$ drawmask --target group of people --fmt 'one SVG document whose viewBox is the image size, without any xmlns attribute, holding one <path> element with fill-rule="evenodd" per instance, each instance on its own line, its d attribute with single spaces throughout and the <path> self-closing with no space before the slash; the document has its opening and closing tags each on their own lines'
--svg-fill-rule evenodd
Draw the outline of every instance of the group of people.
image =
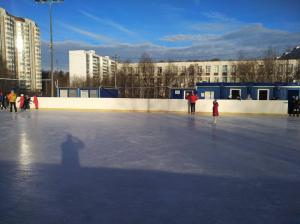
<svg viewBox="0 0 300 224">
<path fill-rule="evenodd" d="M 195 114 L 196 102 L 199 99 L 197 95 L 193 90 L 192 92 L 187 94 L 186 96 L 186 100 L 188 100 L 188 113 L 193 114 Z M 212 112 L 213 118 L 213 124 L 216 125 L 218 116 L 219 116 L 219 109 L 218 111 L 219 105 L 216 99 L 213 102 Z"/>
<path fill-rule="evenodd" d="M 1 91 L 0 92 L 0 108 L 1 110 L 5 109 L 6 110 L 9 106 L 11 112 L 15 111 L 13 112 L 17 113 L 18 111 L 17 107 L 17 103 L 19 103 L 19 109 L 22 110 L 29 110 L 30 108 L 30 104 L 32 101 L 30 96 L 28 95 L 21 94 L 17 102 L 17 95 L 14 90 L 10 90 L 12 91 L 6 95 Z M 38 101 L 37 96 L 34 96 L 33 98 L 33 102 L 35 106 L 36 109 L 38 109 Z"/>
<path fill-rule="evenodd" d="M 292 98 L 290 109 L 289 114 L 291 117 L 291 115 L 299 117 L 300 111 L 300 100 L 298 96 L 294 97 L 293 96 L 293 100 Z"/>
</svg>

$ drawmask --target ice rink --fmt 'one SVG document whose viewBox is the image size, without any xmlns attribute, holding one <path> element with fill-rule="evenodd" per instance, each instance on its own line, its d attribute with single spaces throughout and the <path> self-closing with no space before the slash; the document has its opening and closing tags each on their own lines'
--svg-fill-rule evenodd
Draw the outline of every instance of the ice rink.
<svg viewBox="0 0 300 224">
<path fill-rule="evenodd" d="M 14 114 L 0 111 L 0 223 L 7 224 L 15 223 L 20 224 L 84 224 L 88 223 L 103 224 L 240 224 L 300 224 L 300 118 L 280 116 L 227 116 L 221 117 L 217 126 L 212 126 L 210 116 L 163 113 L 95 112 L 65 111 L 33 111 Z"/>
</svg>

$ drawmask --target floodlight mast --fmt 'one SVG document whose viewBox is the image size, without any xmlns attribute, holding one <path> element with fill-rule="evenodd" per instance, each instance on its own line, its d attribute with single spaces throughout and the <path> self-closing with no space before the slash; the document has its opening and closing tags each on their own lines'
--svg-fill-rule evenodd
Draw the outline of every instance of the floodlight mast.
<svg viewBox="0 0 300 224">
<path fill-rule="evenodd" d="M 49 4 L 49 11 L 50 29 L 50 56 L 51 74 L 51 97 L 54 97 L 54 88 L 53 65 L 54 60 L 53 45 L 53 35 L 52 18 L 52 4 L 57 3 L 61 3 L 65 0 L 35 0 L 36 3 Z"/>
</svg>

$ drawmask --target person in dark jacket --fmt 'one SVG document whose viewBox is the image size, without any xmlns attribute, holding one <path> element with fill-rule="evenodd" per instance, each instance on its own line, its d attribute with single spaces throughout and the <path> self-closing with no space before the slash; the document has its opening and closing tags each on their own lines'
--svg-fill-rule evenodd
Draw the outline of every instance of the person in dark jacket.
<svg viewBox="0 0 300 224">
<path fill-rule="evenodd" d="M 24 110 L 29 110 L 30 109 L 30 105 L 31 99 L 28 95 L 25 96 L 24 105 Z"/>
</svg>

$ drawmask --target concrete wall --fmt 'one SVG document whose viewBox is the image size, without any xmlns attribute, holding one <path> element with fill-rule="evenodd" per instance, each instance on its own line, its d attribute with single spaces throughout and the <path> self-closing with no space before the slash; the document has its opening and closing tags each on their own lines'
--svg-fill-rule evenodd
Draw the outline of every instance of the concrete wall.
<svg viewBox="0 0 300 224">
<path fill-rule="evenodd" d="M 119 110 L 142 111 L 146 111 L 187 112 L 187 100 L 175 99 L 170 100 L 168 99 L 140 99 L 114 98 L 47 98 L 41 97 L 39 100 L 39 105 L 41 109 L 84 109 L 107 110 Z M 246 101 L 230 100 L 219 100 L 219 109 L 220 113 L 239 113 L 274 114 L 287 114 L 287 110 L 288 106 L 287 101 L 255 101 L 250 100 Z M 212 112 L 212 100 L 198 100 L 196 107 L 196 112 Z"/>
</svg>

